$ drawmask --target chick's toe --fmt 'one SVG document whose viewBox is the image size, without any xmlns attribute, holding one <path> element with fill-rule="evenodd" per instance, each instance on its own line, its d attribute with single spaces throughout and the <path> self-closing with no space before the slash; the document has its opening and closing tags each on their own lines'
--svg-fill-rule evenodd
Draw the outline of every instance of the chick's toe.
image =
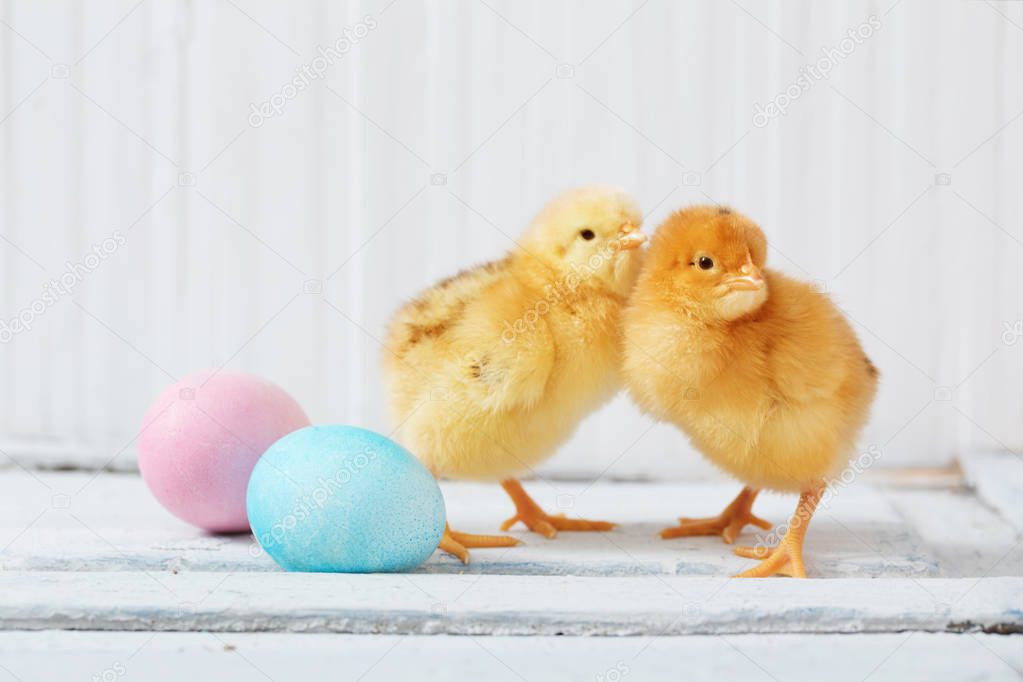
<svg viewBox="0 0 1023 682">
<path fill-rule="evenodd" d="M 567 518 L 564 514 L 548 515 L 525 491 L 517 480 L 511 479 L 502 482 L 502 485 L 516 506 L 516 514 L 505 521 L 501 527 L 501 531 L 506 531 L 520 521 L 530 530 L 538 533 L 550 539 L 556 537 L 558 531 L 609 531 L 615 528 L 616 524 L 610 522 Z"/>
</svg>

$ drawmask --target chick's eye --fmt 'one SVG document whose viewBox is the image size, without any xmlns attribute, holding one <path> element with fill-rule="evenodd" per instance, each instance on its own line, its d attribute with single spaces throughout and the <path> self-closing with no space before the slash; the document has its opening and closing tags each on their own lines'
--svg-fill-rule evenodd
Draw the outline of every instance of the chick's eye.
<svg viewBox="0 0 1023 682">
<path fill-rule="evenodd" d="M 579 236 L 587 241 L 591 240 L 595 238 L 595 234 L 593 230 L 587 228 L 580 231 Z"/>
<path fill-rule="evenodd" d="M 712 259 L 708 257 L 704 256 L 699 258 L 698 263 L 699 267 L 704 270 L 708 270 L 714 267 L 714 263 Z"/>
</svg>

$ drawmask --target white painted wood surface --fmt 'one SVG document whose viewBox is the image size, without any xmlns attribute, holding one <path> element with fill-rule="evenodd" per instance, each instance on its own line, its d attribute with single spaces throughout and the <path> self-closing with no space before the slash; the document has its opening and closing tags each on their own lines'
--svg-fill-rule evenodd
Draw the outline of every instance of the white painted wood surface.
<svg viewBox="0 0 1023 682">
<path fill-rule="evenodd" d="M 811 525 L 807 548 L 812 580 L 735 581 L 727 576 L 745 564 L 715 537 L 663 542 L 653 533 L 677 514 L 711 513 L 730 497 L 733 487 L 714 484 L 654 484 L 535 482 L 529 487 L 547 508 L 617 519 L 623 526 L 609 534 L 563 534 L 553 542 L 523 533 L 524 547 L 477 551 L 469 568 L 438 554 L 417 572 L 400 575 L 283 574 L 244 537 L 209 537 L 173 519 L 154 502 L 137 475 L 7 471 L 0 475 L 0 675 L 24 682 L 87 675 L 156 681 L 169 674 L 221 680 L 262 679 L 390 679 L 415 673 L 417 679 L 610 679 L 616 671 L 622 680 L 818 679 L 822 671 L 835 680 L 1017 679 L 1023 667 L 1018 633 L 1023 627 L 1023 546 L 1020 533 L 991 497 L 941 478 L 866 476 L 832 498 Z M 468 530 L 492 531 L 510 506 L 496 486 L 445 484 L 444 491 L 453 523 Z M 1019 461 L 977 457 L 972 479 L 1017 481 Z M 768 495 L 757 502 L 758 513 L 773 520 L 785 518 L 793 500 Z"/>
<path fill-rule="evenodd" d="M 839 4 L 802 2 L 427 2 L 419 0 L 291 3 L 103 0 L 91 3 L 3 1 L 0 44 L 0 320 L 11 320 L 40 296 L 42 285 L 117 230 L 128 240 L 27 330 L 0 347 L 0 448 L 22 462 L 134 467 L 133 435 L 148 401 L 174 376 L 221 363 L 267 375 L 296 395 L 316 421 L 354 423 L 387 432 L 376 364 L 383 324 L 398 303 L 441 276 L 499 254 L 548 196 L 568 185 L 596 181 L 618 183 L 635 193 L 654 224 L 676 206 L 713 199 L 732 203 L 760 219 L 772 240 L 774 265 L 827 287 L 850 316 L 885 380 L 864 444 L 882 448 L 881 466 L 943 465 L 971 447 L 1023 448 L 1016 389 L 1022 378 L 1023 198 L 1020 194 L 1023 86 L 1014 67 L 1023 60 L 1023 7 L 1018 3 L 871 1 Z M 690 478 L 710 471 L 672 428 L 652 425 L 622 399 L 584 423 L 577 436 L 544 470 L 562 475 Z M 274 95 L 325 45 L 369 15 L 378 25 L 320 79 L 257 129 L 249 125 L 250 106 Z M 795 81 L 804 67 L 874 15 L 881 28 L 767 126 L 754 126 L 753 112 Z"/>
<path fill-rule="evenodd" d="M 173 519 L 154 502 L 137 476 L 109 474 L 6 473 L 0 479 L 0 592 L 10 596 L 0 604 L 0 621 L 6 629 L 244 630 L 496 634 L 681 634 L 765 632 L 877 632 L 972 629 L 1016 630 L 1023 626 L 1023 546 L 1019 530 L 967 490 L 884 488 L 865 483 L 840 490 L 813 520 L 807 545 L 811 581 L 735 581 L 727 577 L 747 564 L 715 537 L 663 542 L 654 533 L 678 514 L 713 513 L 730 498 L 727 486 L 687 484 L 596 484 L 587 490 L 578 484 L 551 483 L 535 490 L 539 503 L 582 515 L 605 515 L 623 525 L 607 534 L 564 534 L 552 541 L 521 533 L 525 546 L 476 552 L 468 568 L 439 553 L 414 574 L 388 576 L 282 574 L 247 536 L 207 536 Z M 470 531 L 492 531 L 508 512 L 503 494 L 494 486 L 447 484 L 444 490 L 452 523 Z M 784 519 L 793 500 L 767 496 L 756 505 L 759 515 Z"/>
<path fill-rule="evenodd" d="M 570 680 L 574 681 L 617 680 L 720 682 L 727 680 L 810 682 L 825 677 L 836 682 L 903 682 L 968 679 L 983 682 L 1018 680 L 1023 666 L 1023 651 L 1013 639 L 1002 636 L 907 633 L 876 635 L 754 635 L 612 638 L 523 637 L 378 636 L 199 633 L 0 633 L 0 670 L 24 682 L 65 682 L 73 677 L 88 679 L 112 670 L 119 679 L 153 682 L 177 682 L 183 678 L 229 682 L 257 679 L 285 682 L 327 679 L 348 682 L 381 682 L 408 678 L 433 682 Z"/>
<path fill-rule="evenodd" d="M 1023 458 L 1018 455 L 1012 456 L 1006 453 L 976 453 L 963 461 L 966 479 L 977 491 L 980 496 L 996 509 L 999 514 L 1013 523 L 1018 530 L 1023 531 L 1023 501 L 1020 496 L 1023 486 Z"/>
<path fill-rule="evenodd" d="M 262 572 L 279 570 L 248 535 L 210 536 L 196 531 L 161 509 L 136 476 L 101 474 L 8 473 L 0 476 L 0 571 L 145 571 Z M 547 509 L 592 518 L 607 518 L 621 525 L 611 533 L 564 533 L 552 542 L 518 528 L 511 532 L 525 543 L 512 549 L 475 550 L 469 567 L 439 552 L 416 573 L 477 573 L 511 575 L 664 576 L 669 575 L 727 577 L 751 565 L 716 538 L 695 538 L 688 541 L 662 541 L 656 531 L 673 523 L 678 515 L 698 516 L 716 514 L 735 494 L 735 486 L 698 484 L 584 484 L 535 482 L 528 487 Z M 814 518 L 807 543 L 807 569 L 818 578 L 961 578 L 989 576 L 1023 576 L 1023 550 L 1006 554 L 1021 538 L 1016 528 L 971 495 L 940 490 L 891 489 L 865 484 L 844 489 Z M 444 484 L 450 523 L 469 532 L 493 533 L 513 509 L 498 485 Z M 794 506 L 794 497 L 763 495 L 756 505 L 757 513 L 778 524 L 788 518 Z M 753 544 L 759 537 L 751 526 L 739 541 Z"/>
<path fill-rule="evenodd" d="M 11 571 L 0 574 L 0 588 L 6 596 L 0 607 L 0 628 L 11 630 L 114 630 L 242 632 L 329 632 L 363 634 L 414 634 L 611 636 L 766 633 L 848 633 L 908 631 L 1022 633 L 1023 618 L 1018 599 L 1023 592 L 1023 578 L 991 577 L 972 579 L 846 579 L 802 581 L 783 579 L 746 580 L 684 576 L 596 577 L 585 576 L 431 575 L 252 573 L 27 572 Z"/>
</svg>

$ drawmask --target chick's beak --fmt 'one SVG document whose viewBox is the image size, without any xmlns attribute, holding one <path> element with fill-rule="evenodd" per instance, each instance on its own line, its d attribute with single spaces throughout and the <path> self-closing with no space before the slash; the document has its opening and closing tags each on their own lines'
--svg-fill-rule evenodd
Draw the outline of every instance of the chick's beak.
<svg viewBox="0 0 1023 682">
<path fill-rule="evenodd" d="M 629 250 L 637 248 L 643 244 L 646 240 L 646 235 L 639 231 L 632 222 L 626 222 L 621 227 L 616 240 L 620 250 Z"/>
<path fill-rule="evenodd" d="M 756 291 L 761 289 L 766 285 L 760 270 L 749 261 L 740 268 L 740 275 L 729 278 L 725 281 L 726 286 L 731 290 L 736 291 Z"/>
</svg>

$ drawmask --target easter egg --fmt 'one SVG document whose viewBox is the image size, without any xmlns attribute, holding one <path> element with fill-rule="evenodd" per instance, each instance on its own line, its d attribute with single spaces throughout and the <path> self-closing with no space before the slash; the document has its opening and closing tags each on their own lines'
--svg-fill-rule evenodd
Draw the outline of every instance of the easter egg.
<svg viewBox="0 0 1023 682">
<path fill-rule="evenodd" d="M 158 501 L 170 512 L 184 521 L 210 532 L 240 532 L 248 530 L 246 499 L 248 480 L 254 466 L 267 447 L 285 435 L 309 424 L 309 420 L 297 402 L 277 385 L 249 374 L 226 370 L 209 370 L 186 377 L 163 391 L 145 414 L 138 442 L 138 462 L 143 479 Z"/>
<path fill-rule="evenodd" d="M 328 425 L 307 427 L 290 434 L 273 444 L 257 463 L 249 482 L 247 503 L 251 529 L 262 548 L 285 570 L 319 572 L 387 572 L 411 570 L 427 559 L 437 547 L 445 526 L 446 513 L 443 498 L 435 479 L 416 458 L 398 444 L 375 432 L 350 426 Z"/>
</svg>

